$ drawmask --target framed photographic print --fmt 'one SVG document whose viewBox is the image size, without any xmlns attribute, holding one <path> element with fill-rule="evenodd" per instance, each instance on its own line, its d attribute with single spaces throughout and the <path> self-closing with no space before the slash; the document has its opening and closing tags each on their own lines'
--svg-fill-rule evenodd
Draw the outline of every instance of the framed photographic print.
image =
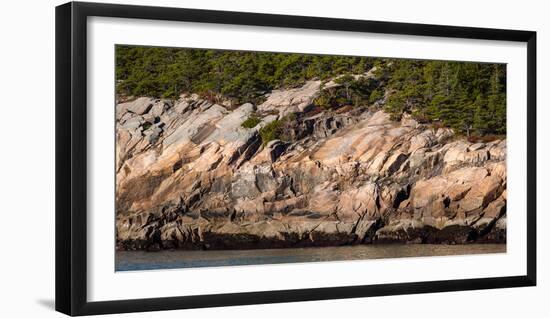
<svg viewBox="0 0 550 318">
<path fill-rule="evenodd" d="M 170 8 L 72 2 L 56 7 L 56 310 L 71 315 L 82 315 L 252 304 L 527 286 L 536 285 L 535 125 L 536 113 L 536 32 L 525 31 Z"/>
</svg>

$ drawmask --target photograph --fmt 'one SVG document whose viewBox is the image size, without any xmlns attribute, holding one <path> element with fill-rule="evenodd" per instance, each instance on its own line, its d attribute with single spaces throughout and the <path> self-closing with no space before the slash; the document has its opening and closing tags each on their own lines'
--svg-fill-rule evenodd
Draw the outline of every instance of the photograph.
<svg viewBox="0 0 550 318">
<path fill-rule="evenodd" d="M 499 253 L 506 253 L 506 64 L 469 61 L 424 60 L 378 57 L 120 45 L 115 45 L 115 95 L 116 251 L 116 271 L 244 265 Z"/>
</svg>

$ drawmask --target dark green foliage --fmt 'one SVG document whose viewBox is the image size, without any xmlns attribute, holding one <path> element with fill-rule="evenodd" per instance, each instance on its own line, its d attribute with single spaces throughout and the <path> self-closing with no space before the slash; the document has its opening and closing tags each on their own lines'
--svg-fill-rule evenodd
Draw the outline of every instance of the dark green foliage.
<svg viewBox="0 0 550 318">
<path fill-rule="evenodd" d="M 374 58 L 345 56 L 334 56 L 257 52 L 234 51 L 126 46 L 116 46 L 116 67 L 117 93 L 127 95 L 177 98 L 181 93 L 190 92 L 202 94 L 204 97 L 228 99 L 236 103 L 251 102 L 258 102 L 261 96 L 272 89 L 299 86 L 309 79 L 327 79 L 343 73 L 363 73 L 372 67 Z"/>
<path fill-rule="evenodd" d="M 262 139 L 262 143 L 265 145 L 266 144 L 271 140 L 280 139 L 280 137 L 282 133 L 281 125 L 281 121 L 277 120 L 271 122 L 265 126 L 261 128 L 259 132 Z"/>
<path fill-rule="evenodd" d="M 332 97 L 331 96 L 327 91 L 323 91 L 314 101 L 314 104 L 324 109 L 328 109 L 331 108 L 333 101 Z"/>
<path fill-rule="evenodd" d="M 334 80 L 339 86 L 324 89 L 316 99 L 315 98 L 314 104 L 324 109 L 335 109 L 346 106 L 361 106 L 368 105 L 370 103 L 370 96 L 379 84 L 376 80 L 370 78 L 360 77 L 356 78 L 350 74 L 346 74 Z"/>
<path fill-rule="evenodd" d="M 290 135 L 291 127 L 295 124 L 297 120 L 297 116 L 294 114 L 289 114 L 278 120 L 272 121 L 263 127 L 259 130 L 260 136 L 264 145 L 268 143 L 269 141 L 277 139 L 284 141 L 289 141 L 292 139 Z"/>
<path fill-rule="evenodd" d="M 141 126 L 143 127 L 143 131 L 145 131 L 149 129 L 152 125 L 151 123 L 147 122 L 146 122 Z"/>
<path fill-rule="evenodd" d="M 435 122 L 452 128 L 468 136 L 473 135 L 506 134 L 506 111 L 505 64 L 493 64 L 461 62 L 403 60 L 394 60 L 385 70 L 385 76 L 388 81 L 384 88 L 391 93 L 385 105 L 385 110 L 389 112 L 392 118 L 398 120 L 404 112 L 408 113 L 421 122 Z"/>
<path fill-rule="evenodd" d="M 241 125 L 242 127 L 247 128 L 253 128 L 258 125 L 261 121 L 261 119 L 256 116 L 251 116 L 245 120 Z"/>
<path fill-rule="evenodd" d="M 382 90 L 383 89 L 377 88 L 373 90 L 369 96 L 369 101 L 370 103 L 374 103 L 380 100 L 384 97 L 384 94 Z"/>
</svg>

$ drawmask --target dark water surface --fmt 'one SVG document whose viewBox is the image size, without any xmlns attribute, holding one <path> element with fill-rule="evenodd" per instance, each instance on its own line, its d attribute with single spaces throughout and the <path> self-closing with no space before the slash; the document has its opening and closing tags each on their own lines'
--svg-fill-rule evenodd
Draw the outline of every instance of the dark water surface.
<svg viewBox="0 0 550 318">
<path fill-rule="evenodd" d="M 172 251 L 147 252 L 141 251 L 116 251 L 116 271 L 123 271 L 185 268 L 246 265 L 273 264 L 305 262 L 332 261 L 371 259 L 431 256 L 460 255 L 475 254 L 506 253 L 506 244 L 482 244 L 452 245 L 405 244 L 401 245 L 361 245 L 336 247 L 269 249 L 247 250 L 220 250 L 198 251 L 184 251 L 180 250 Z"/>
</svg>

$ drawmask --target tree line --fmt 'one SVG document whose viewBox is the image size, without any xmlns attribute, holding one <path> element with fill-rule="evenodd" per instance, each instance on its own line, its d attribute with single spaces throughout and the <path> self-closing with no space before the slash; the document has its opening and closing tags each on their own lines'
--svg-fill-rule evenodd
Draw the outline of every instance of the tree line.
<svg viewBox="0 0 550 318">
<path fill-rule="evenodd" d="M 119 94 L 173 98 L 177 98 L 181 92 L 194 92 L 232 100 L 238 103 L 253 102 L 266 93 L 274 89 L 284 87 L 297 87 L 312 78 L 327 79 L 338 74 L 349 73 L 363 73 L 371 67 L 374 60 L 366 57 L 336 56 L 235 51 L 202 49 L 190 49 L 134 46 L 120 46 L 116 46 L 116 67 L 117 89 Z"/>
<path fill-rule="evenodd" d="M 504 64 L 396 59 L 363 57 L 239 51 L 131 46 L 118 45 L 116 49 L 116 67 L 117 93 L 124 95 L 176 98 L 183 92 L 193 92 L 214 100 L 228 100 L 237 105 L 245 102 L 260 103 L 263 95 L 274 89 L 296 87 L 311 79 L 318 79 L 325 82 L 336 77 L 337 86 L 323 91 L 314 102 L 315 106 L 327 109 L 337 109 L 341 107 L 382 107 L 397 121 L 406 112 L 421 122 L 432 123 L 450 127 L 466 135 L 501 135 L 506 133 L 506 68 Z M 377 70 L 374 77 L 352 76 L 370 71 L 374 65 Z"/>
</svg>

